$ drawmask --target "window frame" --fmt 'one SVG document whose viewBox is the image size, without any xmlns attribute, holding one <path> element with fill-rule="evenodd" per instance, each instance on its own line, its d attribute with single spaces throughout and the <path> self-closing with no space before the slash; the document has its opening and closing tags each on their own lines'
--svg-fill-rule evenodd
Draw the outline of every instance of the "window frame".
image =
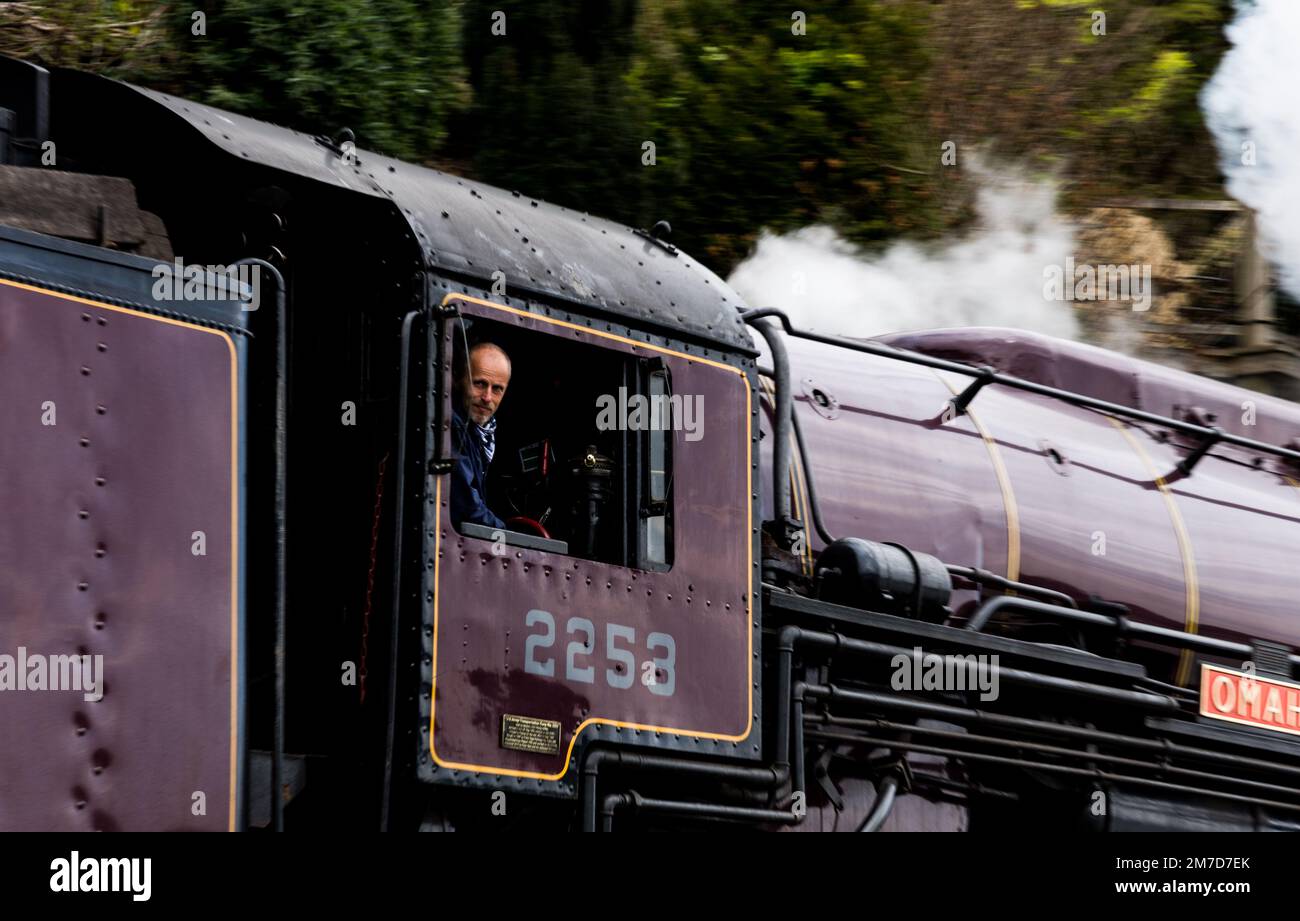
<svg viewBox="0 0 1300 921">
<path fill-rule="evenodd" d="M 504 545 L 520 549 L 539 550 L 555 556 L 605 563 L 643 572 L 671 573 L 674 563 L 673 522 L 675 518 L 675 492 L 673 486 L 674 430 L 670 425 L 659 433 L 664 437 L 667 496 L 664 502 L 665 533 L 664 546 L 665 563 L 650 558 L 646 544 L 645 511 L 650 475 L 650 451 L 653 432 L 619 426 L 619 450 L 610 499 L 622 498 L 616 505 L 621 522 L 611 530 L 619 535 L 621 545 L 616 555 L 587 557 L 573 551 L 571 541 L 548 540 L 526 532 L 503 530 Z M 671 370 L 662 356 L 646 355 L 602 344 L 598 335 L 575 342 L 558 331 L 531 327 L 509 312 L 500 317 L 488 303 L 478 302 L 474 305 L 484 312 L 461 309 L 449 318 L 450 354 L 439 374 L 439 406 L 444 419 L 451 424 L 458 355 L 463 357 L 464 367 L 468 367 L 468 351 L 472 328 L 479 323 L 510 330 L 512 340 L 548 337 L 565 340 L 584 349 L 601 349 L 619 357 L 620 372 L 615 384 L 627 388 L 628 395 L 649 396 L 650 377 L 661 373 L 666 379 L 665 397 L 672 395 Z M 466 523 L 480 529 L 471 522 L 455 522 L 448 514 L 448 520 L 458 537 L 492 542 L 494 538 L 464 531 Z M 460 458 L 449 431 L 447 456 L 453 464 Z M 546 323 L 549 318 L 530 312 L 526 318 Z M 551 543 L 564 543 L 567 547 L 563 553 Z"/>
</svg>

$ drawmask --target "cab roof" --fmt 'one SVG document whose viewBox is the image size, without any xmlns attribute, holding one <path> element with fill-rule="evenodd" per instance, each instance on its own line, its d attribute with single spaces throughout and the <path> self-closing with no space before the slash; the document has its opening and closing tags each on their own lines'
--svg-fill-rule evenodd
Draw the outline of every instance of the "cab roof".
<svg viewBox="0 0 1300 921">
<path fill-rule="evenodd" d="M 198 133 L 190 136 L 239 161 L 375 199 L 387 200 L 408 225 L 428 267 L 492 284 L 494 271 L 504 273 L 507 290 L 514 294 L 566 301 L 669 336 L 678 336 L 753 355 L 753 343 L 739 314 L 746 306 L 742 298 L 720 277 L 672 245 L 630 227 L 494 186 L 387 157 L 358 147 L 349 158 L 332 141 L 153 90 L 81 72 L 56 69 L 52 102 L 57 115 L 60 94 L 77 96 L 79 110 L 140 111 L 146 125 L 157 123 L 151 143 L 164 143 L 169 130 Z"/>
</svg>

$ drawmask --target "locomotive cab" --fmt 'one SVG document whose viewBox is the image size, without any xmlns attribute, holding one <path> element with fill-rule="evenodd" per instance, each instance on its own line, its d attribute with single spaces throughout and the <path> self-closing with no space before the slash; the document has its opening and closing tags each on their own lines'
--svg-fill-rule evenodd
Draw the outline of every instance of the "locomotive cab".
<svg viewBox="0 0 1300 921">
<path fill-rule="evenodd" d="M 571 787 L 576 747 L 604 737 L 666 748 L 718 749 L 748 757 L 758 755 L 753 689 L 755 560 L 752 491 L 752 376 L 742 363 L 669 339 L 556 311 L 532 311 L 505 300 L 461 294 L 446 296 L 434 335 L 425 538 L 427 565 L 423 777 L 437 781 L 471 778 L 499 787 L 502 777 Z M 456 450 L 453 429 L 469 354 L 478 342 L 491 342 L 507 352 L 511 366 L 510 383 L 498 409 L 486 491 L 489 507 L 505 528 L 453 520 Z"/>
</svg>

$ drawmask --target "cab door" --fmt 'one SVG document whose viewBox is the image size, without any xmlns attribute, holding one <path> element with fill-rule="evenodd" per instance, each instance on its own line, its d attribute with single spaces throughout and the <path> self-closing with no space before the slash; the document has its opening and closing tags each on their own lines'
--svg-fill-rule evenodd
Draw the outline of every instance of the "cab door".
<svg viewBox="0 0 1300 921">
<path fill-rule="evenodd" d="M 582 747 L 596 739 L 750 758 L 759 756 L 755 679 L 757 624 L 755 605 L 757 545 L 753 474 L 753 370 L 713 352 L 562 314 L 534 311 L 467 295 L 449 295 L 443 305 L 459 314 L 437 333 L 444 362 L 434 373 L 427 446 L 433 469 L 443 471 L 457 391 L 453 381 L 475 339 L 498 343 L 510 355 L 512 377 L 496 414 L 495 449 L 487 482 L 488 504 L 506 527 L 486 529 L 451 520 L 453 473 L 438 471 L 427 476 L 421 774 L 423 780 L 499 783 L 502 776 L 544 784 L 569 781 Z"/>
</svg>

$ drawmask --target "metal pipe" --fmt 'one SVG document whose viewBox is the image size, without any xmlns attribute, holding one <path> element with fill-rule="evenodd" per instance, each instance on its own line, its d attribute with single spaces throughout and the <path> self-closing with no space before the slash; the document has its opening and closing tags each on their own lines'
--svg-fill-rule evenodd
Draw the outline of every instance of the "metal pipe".
<svg viewBox="0 0 1300 921">
<path fill-rule="evenodd" d="M 984 376 L 985 370 L 963 363 L 937 358 L 876 342 L 828 336 L 794 328 L 785 312 L 775 308 L 763 308 L 742 312 L 741 319 L 754 326 L 757 320 L 776 316 L 788 335 L 833 346 L 978 378 Z M 1215 434 L 1212 428 L 1178 420 L 995 372 L 990 372 L 987 381 L 1027 392 L 1062 400 L 1070 404 L 1136 420 L 1204 438 Z M 1222 442 L 1300 462 L 1300 452 L 1224 432 Z"/>
<path fill-rule="evenodd" d="M 835 539 L 823 522 L 820 510 L 820 505 L 816 488 L 814 472 L 811 466 L 798 415 L 791 401 L 791 421 L 804 473 L 804 477 L 807 488 L 807 499 L 814 527 L 818 535 L 826 545 L 833 543 Z M 771 369 L 759 366 L 758 373 L 774 379 L 776 373 Z"/>
<path fill-rule="evenodd" d="M 581 770 L 583 827 L 587 831 L 595 831 L 599 813 L 598 776 L 603 766 L 607 764 L 633 770 L 685 773 L 759 788 L 779 788 L 784 779 L 780 771 L 771 767 L 731 765 L 719 762 L 699 761 L 599 747 L 589 749 L 584 758 Z"/>
<path fill-rule="evenodd" d="M 618 808 L 627 806 L 632 804 L 634 795 L 629 793 L 608 794 L 601 802 L 600 815 L 600 832 L 612 832 L 613 819 L 615 812 Z"/>
<path fill-rule="evenodd" d="M 1300 804 L 1255 798 L 1213 789 L 1193 787 L 1182 784 L 1172 784 L 1137 776 L 1112 774 L 1093 768 L 1077 768 L 1066 765 L 959 750 L 917 743 L 884 739 L 864 735 L 853 737 L 852 741 L 862 744 L 896 748 L 926 753 L 1086 778 L 1100 782 L 1143 786 L 1168 791 L 1229 800 L 1246 804 L 1261 805 L 1300 813 Z M 820 738 L 825 734 L 828 738 L 843 740 L 843 735 L 810 732 L 811 737 Z"/>
<path fill-rule="evenodd" d="M 614 814 L 618 809 L 632 807 L 636 812 L 659 813 L 705 819 L 719 819 L 733 821 L 786 824 L 797 824 L 802 818 L 791 812 L 775 809 L 766 809 L 709 803 L 648 798 L 634 792 L 622 794 L 612 794 L 604 798 L 601 809 L 602 830 L 611 831 Z"/>
<path fill-rule="evenodd" d="M 789 488 L 790 450 L 789 440 L 792 423 L 792 400 L 788 356 L 777 330 L 768 322 L 752 322 L 752 326 L 764 337 L 772 354 L 774 370 L 776 399 L 774 409 L 773 483 L 774 518 L 783 525 L 791 514 L 791 498 Z"/>
<path fill-rule="evenodd" d="M 1089 762 L 1104 762 L 1111 765 L 1133 769 L 1157 770 L 1166 774 L 1204 778 L 1208 776 L 1223 779 L 1221 775 L 1209 775 L 1204 771 L 1162 763 L 1157 763 L 1117 754 L 1108 754 L 1092 750 L 1082 751 L 1057 745 L 955 731 L 934 727 L 903 724 L 884 719 L 859 721 L 865 728 L 927 736 L 933 738 L 1034 752 L 1041 755 L 1074 758 L 1082 757 Z M 1295 787 L 1236 777 L 1232 777 L 1230 783 L 1273 793 L 1295 793 Z M 845 742 L 851 737 L 845 736 Z"/>
<path fill-rule="evenodd" d="M 821 516 L 819 499 L 815 484 L 814 474 L 802 433 L 802 427 L 792 405 L 791 410 L 791 421 L 803 467 L 805 484 L 807 488 L 807 500 L 813 525 L 818 535 L 826 546 L 833 543 L 835 539 L 824 524 Z"/>
<path fill-rule="evenodd" d="M 275 643 L 274 658 L 275 710 L 273 732 L 271 795 L 273 829 L 278 832 L 283 831 L 283 759 L 284 743 L 287 559 L 287 325 L 286 290 L 284 277 L 276 267 L 264 259 L 251 257 L 235 261 L 232 266 L 245 265 L 255 266 L 270 272 L 276 286 L 276 359 L 274 415 L 274 486 L 273 509 L 275 608 Z"/>
<path fill-rule="evenodd" d="M 780 793 L 793 776 L 804 778 L 803 751 L 802 744 L 793 754 L 795 768 L 791 768 L 791 721 L 794 704 L 794 691 L 792 678 L 794 643 L 803 632 L 799 627 L 785 626 L 778 637 L 777 692 L 775 762 L 772 767 L 744 767 L 713 762 L 700 762 L 598 747 L 589 748 L 584 755 L 580 771 L 582 824 L 584 831 L 595 832 L 601 821 L 601 801 L 598 795 L 598 778 L 603 766 L 609 763 L 634 769 L 678 771 L 748 784 Z M 792 791 L 805 792 L 801 782 Z M 797 732 L 802 742 L 802 718 Z"/>
<path fill-rule="evenodd" d="M 804 749 L 804 693 L 805 683 L 801 681 L 795 683 L 793 691 L 791 736 L 794 750 L 801 753 Z M 792 768 L 792 792 L 797 791 L 801 792 L 805 791 L 804 760 L 801 756 L 793 759 Z"/>
<path fill-rule="evenodd" d="M 834 685 L 807 685 L 804 689 L 805 697 L 836 700 L 887 711 L 896 711 L 945 722 L 990 726 L 1035 735 L 1077 739 L 1088 744 L 1102 744 L 1150 752 L 1161 757 L 1176 757 L 1227 764 L 1266 772 L 1271 771 L 1300 777 L 1300 767 L 1252 758 L 1233 753 L 1196 748 L 1164 740 L 1146 739 L 1080 726 L 1050 722 L 972 709 L 889 693 L 845 689 Z M 828 724 L 856 725 L 861 721 L 838 716 L 824 718 Z"/>
<path fill-rule="evenodd" d="M 871 811 L 857 831 L 865 833 L 873 833 L 878 831 L 892 811 L 898 787 L 898 779 L 893 776 L 887 776 L 880 784 L 877 790 L 877 796 Z"/>
<path fill-rule="evenodd" d="M 985 603 L 971 617 L 964 629 L 977 632 L 983 629 L 994 616 L 1006 608 L 1040 614 L 1068 622 L 1113 628 L 1124 635 L 1140 639 L 1166 643 L 1172 646 L 1229 657 L 1253 658 L 1254 650 L 1249 645 L 1132 621 L 1118 616 L 1073 610 L 1011 596 L 1001 596 Z M 1300 665 L 1300 655 L 1290 655 L 1289 659 L 1293 666 Z"/>
<path fill-rule="evenodd" d="M 977 585 L 1017 592 L 1053 600 L 1064 606 L 1077 609 L 1078 605 L 1072 597 L 1065 593 L 1005 578 L 989 571 L 971 567 L 952 565 L 947 565 L 947 569 L 950 574 Z"/>
<path fill-rule="evenodd" d="M 1176 701 L 1168 697 L 1140 691 L 1133 691 L 1069 679 L 1000 667 L 998 673 L 1000 679 L 1032 687 L 1130 705 L 1162 712 L 1177 712 L 1180 708 Z M 880 657 L 911 656 L 913 651 L 899 647 L 844 637 L 838 634 L 813 632 L 797 628 L 785 628 L 799 631 L 798 641 L 812 645 Z"/>
</svg>

